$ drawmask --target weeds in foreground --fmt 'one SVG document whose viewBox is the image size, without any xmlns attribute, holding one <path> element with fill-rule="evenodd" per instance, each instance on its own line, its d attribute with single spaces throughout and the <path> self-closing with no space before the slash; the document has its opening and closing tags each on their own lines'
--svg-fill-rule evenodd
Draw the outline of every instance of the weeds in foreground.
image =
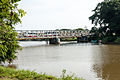
<svg viewBox="0 0 120 80">
<path fill-rule="evenodd" d="M 8 68 L 1 66 L 0 67 L 0 80 L 83 80 L 85 79 L 75 77 L 72 75 L 66 75 L 66 70 L 63 70 L 62 73 L 61 77 L 59 78 L 52 76 L 51 76 L 44 74 L 39 74 L 33 71 L 25 70 L 19 70 Z"/>
<path fill-rule="evenodd" d="M 66 72 L 65 68 L 62 72 L 62 74 L 60 78 L 58 79 L 61 80 L 86 80 L 81 78 L 75 77 L 74 78 L 74 74 L 70 75 L 67 75 Z"/>
</svg>

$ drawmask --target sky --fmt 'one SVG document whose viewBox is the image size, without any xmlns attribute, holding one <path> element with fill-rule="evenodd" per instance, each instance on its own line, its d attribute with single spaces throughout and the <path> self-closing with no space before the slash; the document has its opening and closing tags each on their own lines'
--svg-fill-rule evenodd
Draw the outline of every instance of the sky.
<svg viewBox="0 0 120 80">
<path fill-rule="evenodd" d="M 26 14 L 22 19 L 22 24 L 18 24 L 15 26 L 16 30 L 47 30 L 64 29 L 70 29 L 83 28 L 88 27 L 86 28 L 91 29 L 91 27 L 93 27 L 90 20 L 89 21 L 89 17 L 93 14 L 92 10 L 95 9 L 95 8 L 99 2 L 104 1 L 102 0 L 22 0 L 17 4 L 19 4 L 19 8 L 21 8 L 25 10 Z"/>
</svg>

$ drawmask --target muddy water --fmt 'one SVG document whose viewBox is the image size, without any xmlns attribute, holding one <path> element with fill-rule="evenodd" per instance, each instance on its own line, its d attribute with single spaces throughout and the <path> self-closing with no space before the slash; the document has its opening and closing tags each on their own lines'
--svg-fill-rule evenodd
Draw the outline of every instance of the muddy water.
<svg viewBox="0 0 120 80">
<path fill-rule="evenodd" d="M 96 45 L 89 43 L 81 43 L 77 44 L 76 42 L 68 43 L 63 43 L 60 45 L 49 45 L 44 42 L 20 42 L 20 44 L 24 47 L 22 51 L 19 52 L 18 59 L 13 63 L 17 65 L 18 69 L 27 69 L 35 71 L 41 73 L 45 73 L 51 75 L 58 76 L 58 78 L 61 74 L 63 69 L 65 69 L 67 70 L 67 74 L 75 74 L 75 76 L 84 78 L 87 80 L 120 80 L 120 46 L 118 45 Z"/>
</svg>

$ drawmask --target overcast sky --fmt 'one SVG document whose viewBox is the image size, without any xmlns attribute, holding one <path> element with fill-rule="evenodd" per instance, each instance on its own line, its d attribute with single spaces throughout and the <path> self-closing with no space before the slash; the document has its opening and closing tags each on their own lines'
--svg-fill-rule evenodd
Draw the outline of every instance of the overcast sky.
<svg viewBox="0 0 120 80">
<path fill-rule="evenodd" d="M 102 0 L 21 0 L 21 2 L 19 2 L 19 8 L 25 9 L 24 10 L 28 13 L 22 19 L 22 24 L 18 24 L 16 27 L 17 31 L 18 29 L 21 30 L 50 30 L 66 28 L 71 29 L 80 28 L 84 28 L 86 25 L 89 30 L 92 27 L 91 22 L 92 21 L 89 21 L 88 17 L 92 15 L 92 11 L 96 6 L 99 2 L 104 1 Z"/>
</svg>

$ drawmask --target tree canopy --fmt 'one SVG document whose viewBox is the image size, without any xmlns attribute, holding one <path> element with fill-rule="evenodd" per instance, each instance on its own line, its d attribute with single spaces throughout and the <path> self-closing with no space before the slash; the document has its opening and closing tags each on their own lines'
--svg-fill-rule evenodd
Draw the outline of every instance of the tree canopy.
<svg viewBox="0 0 120 80">
<path fill-rule="evenodd" d="M 92 16 L 89 17 L 89 19 L 93 22 L 91 23 L 95 25 L 95 26 L 99 25 L 100 27 L 98 29 L 99 33 L 105 37 L 106 35 L 107 37 L 110 36 L 108 37 L 112 36 L 110 37 L 116 36 L 120 36 L 120 0 L 104 0 L 103 2 L 99 3 L 98 3 L 97 7 L 92 11 L 94 12 Z"/>
<path fill-rule="evenodd" d="M 15 25 L 20 22 L 21 24 L 21 19 L 25 14 L 24 10 L 20 9 L 18 9 L 18 5 L 17 2 L 21 1 L 19 0 L 0 0 L 0 63 L 2 62 L 6 62 L 6 61 L 10 63 L 16 58 L 15 52 L 16 53 L 17 53 L 17 49 L 21 48 L 20 47 L 17 40 L 17 32 L 15 30 L 14 24 Z"/>
</svg>

